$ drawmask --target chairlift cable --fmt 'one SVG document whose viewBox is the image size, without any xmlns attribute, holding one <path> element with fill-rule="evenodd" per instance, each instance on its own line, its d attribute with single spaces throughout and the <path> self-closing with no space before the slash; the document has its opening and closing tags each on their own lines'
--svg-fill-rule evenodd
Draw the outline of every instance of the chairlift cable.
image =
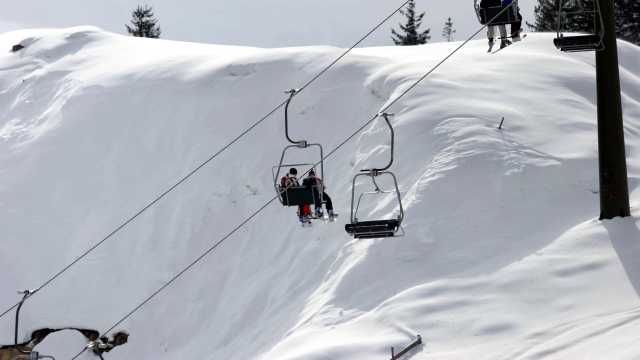
<svg viewBox="0 0 640 360">
<path fill-rule="evenodd" d="M 211 253 L 238 231 L 279 198 L 274 196 L 244 220 L 226 235 L 219 240 L 159 288 L 102 334 L 108 333 L 113 330 L 141 309 L 155 297 L 163 291 Z M 393 105 L 406 95 L 421 82 L 423 81 L 453 55 L 469 42 L 487 26 L 483 26 L 442 60 L 428 71 L 425 75 L 421 77 L 374 116 L 366 122 L 331 150 L 322 160 L 326 160 L 334 154 L 347 143 L 374 121 L 381 114 L 385 112 Z M 88 349 L 85 348 L 70 360 L 76 359 Z M 307 175 L 311 168 L 301 175 L 301 177 Z M 320 164 L 319 160 L 314 166 Z"/>
<path fill-rule="evenodd" d="M 49 285 L 76 264 L 107 241 L 124 228 L 174 190 L 181 185 L 208 164 L 267 119 L 286 104 L 288 100 L 284 100 L 265 115 L 255 122 L 214 154 L 200 164 L 159 195 L 107 235 L 84 252 L 33 291 L 31 295 L 34 295 Z M 402 5 L 396 9 L 375 26 L 349 48 L 343 52 L 334 60 L 296 91 L 297 94 L 303 91 L 337 64 L 341 60 L 398 12 L 404 8 L 411 0 L 406 0 Z M 0 319 L 19 306 L 19 301 L 0 314 Z"/>
</svg>

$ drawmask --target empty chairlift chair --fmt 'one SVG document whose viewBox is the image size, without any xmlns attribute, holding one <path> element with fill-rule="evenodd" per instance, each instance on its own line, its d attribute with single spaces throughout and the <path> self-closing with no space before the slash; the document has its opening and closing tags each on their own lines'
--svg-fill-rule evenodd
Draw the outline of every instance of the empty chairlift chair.
<svg viewBox="0 0 640 360">
<path fill-rule="evenodd" d="M 394 130 L 390 123 L 389 118 L 390 114 L 383 113 L 381 115 L 386 122 L 391 132 L 391 155 L 389 163 L 383 168 L 364 169 L 354 177 L 352 184 L 352 190 L 350 223 L 345 225 L 346 232 L 356 238 L 380 238 L 397 236 L 398 231 L 402 229 L 401 227 L 404 216 L 404 212 L 397 180 L 396 176 L 392 172 L 387 171 L 393 163 L 394 139 Z M 389 196 L 385 194 L 393 194 L 397 199 L 399 207 L 399 214 L 396 218 L 360 221 L 358 213 L 362 199 L 366 197 Z M 374 191 L 360 193 L 356 202 L 356 196 L 357 180 L 361 177 L 370 177 L 374 186 Z M 384 175 L 390 177 L 393 181 L 394 189 L 387 191 L 381 190 L 375 179 Z"/>
<path fill-rule="evenodd" d="M 592 51 L 604 50 L 603 40 L 604 36 L 602 13 L 601 15 L 599 0 L 593 0 L 593 8 L 590 9 L 585 7 L 584 0 L 558 0 L 557 36 L 554 40 L 554 45 L 562 51 L 569 52 Z M 584 21 L 584 27 L 586 34 L 566 36 L 563 33 L 566 25 L 572 17 L 578 17 Z"/>
<path fill-rule="evenodd" d="M 313 168 L 319 164 L 320 178 L 324 179 L 323 147 L 319 144 L 308 143 L 306 140 L 292 140 L 289 135 L 288 128 L 288 111 L 290 103 L 298 90 L 293 89 L 286 92 L 290 95 L 285 106 L 285 138 L 292 144 L 285 147 L 282 153 L 279 164 L 272 168 L 272 172 L 275 189 L 282 205 L 287 206 L 293 206 L 310 205 L 315 203 L 314 193 L 311 188 L 300 185 L 283 187 L 280 183 L 280 177 L 286 172 L 288 168 L 297 166 Z M 303 163 L 285 163 L 287 153 L 293 149 L 308 149 L 313 148 L 318 149 L 317 156 L 317 162 Z"/>
</svg>

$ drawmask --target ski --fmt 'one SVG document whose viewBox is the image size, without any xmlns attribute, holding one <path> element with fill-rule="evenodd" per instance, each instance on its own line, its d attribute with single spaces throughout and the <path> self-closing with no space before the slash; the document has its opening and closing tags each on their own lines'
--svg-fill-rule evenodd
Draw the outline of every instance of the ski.
<svg viewBox="0 0 640 360">
<path fill-rule="evenodd" d="M 499 52 L 504 49 L 509 47 L 515 45 L 515 44 L 520 42 L 526 38 L 527 34 L 522 34 L 520 40 L 513 42 L 512 42 L 508 45 L 504 47 L 502 47 L 494 51 L 491 51 L 490 49 L 490 54 L 495 54 Z"/>
</svg>

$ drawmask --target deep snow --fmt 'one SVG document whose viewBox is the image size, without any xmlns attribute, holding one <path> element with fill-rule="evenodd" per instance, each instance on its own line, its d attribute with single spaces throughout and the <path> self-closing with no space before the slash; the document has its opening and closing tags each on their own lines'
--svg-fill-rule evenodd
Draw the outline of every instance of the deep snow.
<svg viewBox="0 0 640 360">
<path fill-rule="evenodd" d="M 420 333 L 426 344 L 412 359 L 638 359 L 640 320 L 640 220 L 638 180 L 640 176 L 640 48 L 619 42 L 628 162 L 634 218 L 599 222 L 595 112 L 595 76 L 593 54 L 563 54 L 554 49 L 549 34 L 530 34 L 525 41 L 495 55 L 485 54 L 485 40 L 473 42 L 392 108 L 397 141 L 394 171 L 401 180 L 407 237 L 352 241 L 342 228 L 348 217 L 351 179 L 357 170 L 386 160 L 388 135 L 382 122 L 375 123 L 325 162 L 326 183 L 341 216 L 340 222 L 301 229 L 291 208 L 270 207 L 185 276 L 120 327 L 132 332 L 130 343 L 106 355 L 111 359 L 387 359 L 390 346 L 403 347 Z M 285 98 L 281 91 L 303 84 L 343 50 L 329 47 L 270 49 L 205 45 L 124 37 L 87 28 L 16 31 L 0 35 L 0 113 L 0 227 L 3 237 L 0 303 L 4 309 L 18 300 L 13 290 L 36 287 Z M 193 178 L 31 300 L 23 307 L 23 334 L 37 327 L 69 325 L 106 329 L 272 196 L 271 170 L 284 146 L 282 112 L 277 113 Z M 358 49 L 294 100 L 291 110 L 293 136 L 323 143 L 327 153 L 450 51 L 457 43 L 409 47 Z M 82 339 L 59 333 L 38 348 L 65 360 L 82 349 Z M 366 209 L 373 216 L 387 216 L 396 210 L 391 197 Z M 13 316 L 0 319 L 2 344 L 13 341 Z M 19 41 L 28 46 L 19 53 L 5 52 Z M 495 128 L 504 115 L 504 130 Z"/>
</svg>

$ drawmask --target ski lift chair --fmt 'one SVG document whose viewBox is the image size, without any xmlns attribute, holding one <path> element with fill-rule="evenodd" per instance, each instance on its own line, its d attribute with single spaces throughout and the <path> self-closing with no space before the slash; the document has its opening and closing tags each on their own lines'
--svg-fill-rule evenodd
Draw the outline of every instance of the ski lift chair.
<svg viewBox="0 0 640 360">
<path fill-rule="evenodd" d="M 502 5 L 502 1 L 500 6 L 480 7 L 480 0 L 474 0 L 474 6 L 479 22 L 483 25 L 490 25 L 490 26 L 511 24 L 519 22 L 518 13 L 518 5 L 517 0 L 513 0 L 513 4 Z"/>
<path fill-rule="evenodd" d="M 396 176 L 391 172 L 386 170 L 391 167 L 393 162 L 394 138 L 394 131 L 388 118 L 390 114 L 383 113 L 382 115 L 386 122 L 391 132 L 391 156 L 388 164 L 382 168 L 363 169 L 354 178 L 352 184 L 352 189 L 350 223 L 345 225 L 345 231 L 355 238 L 379 238 L 394 237 L 401 229 L 401 225 L 404 217 L 404 213 L 398 184 Z M 396 218 L 375 220 L 360 221 L 358 217 L 358 212 L 362 199 L 366 197 L 379 196 L 384 196 L 391 193 L 395 194 L 398 201 L 400 213 Z M 358 197 L 357 203 L 355 199 L 356 188 L 358 177 L 370 176 L 374 186 L 374 191 L 361 193 Z M 376 181 L 376 177 L 383 175 L 390 176 L 393 180 L 395 189 L 387 191 L 381 190 Z"/>
<path fill-rule="evenodd" d="M 297 90 L 293 89 L 286 92 L 290 95 L 285 106 L 285 133 L 286 139 L 292 144 L 285 147 L 282 153 L 279 164 L 272 168 L 274 187 L 282 205 L 287 206 L 293 206 L 310 205 L 316 203 L 313 189 L 302 185 L 283 187 L 280 183 L 280 176 L 287 172 L 284 169 L 296 166 L 308 166 L 312 168 L 319 164 L 320 166 L 320 178 L 324 180 L 324 160 L 323 147 L 319 144 L 313 143 L 309 143 L 305 140 L 292 140 L 289 135 L 288 128 L 288 109 L 291 101 L 297 92 Z M 293 149 L 308 149 L 311 148 L 317 148 L 319 157 L 317 163 L 309 163 L 289 164 L 285 163 L 286 156 L 289 151 Z M 323 192 L 323 185 L 320 183 L 320 196 Z"/>
<path fill-rule="evenodd" d="M 559 0 L 557 23 L 557 36 L 554 40 L 554 45 L 563 52 L 600 51 L 604 49 L 604 35 L 602 13 L 601 15 L 599 0 L 594 0 L 594 9 L 586 9 L 581 0 Z M 562 32 L 569 16 L 582 15 L 590 15 L 593 17 L 590 34 L 582 35 L 565 36 Z M 568 4 L 574 4 L 574 6 L 564 6 Z"/>
</svg>

